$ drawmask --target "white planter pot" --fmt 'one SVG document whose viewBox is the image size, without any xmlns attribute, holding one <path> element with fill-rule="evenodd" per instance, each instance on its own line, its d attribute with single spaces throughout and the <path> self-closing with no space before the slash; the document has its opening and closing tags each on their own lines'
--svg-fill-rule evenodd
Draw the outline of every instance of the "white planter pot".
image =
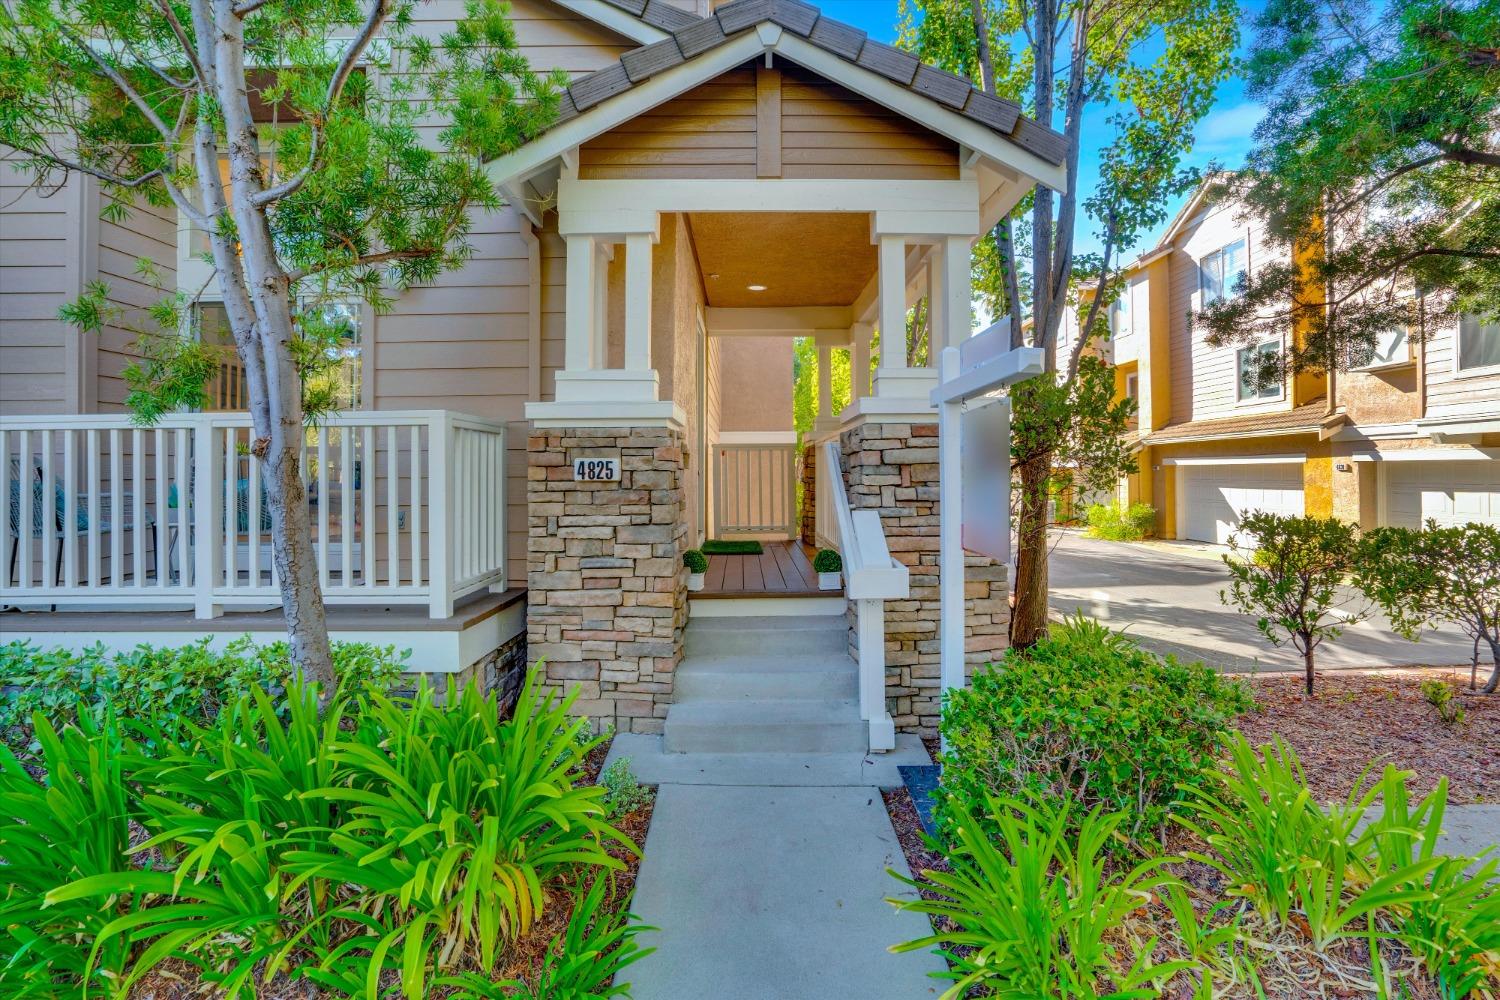
<svg viewBox="0 0 1500 1000">
<path fill-rule="evenodd" d="M 841 571 L 836 571 L 832 572 L 818 572 L 818 584 L 820 590 L 837 590 L 841 589 Z"/>
<path fill-rule="evenodd" d="M 706 573 L 690 573 L 688 579 L 687 589 L 691 592 L 701 591 L 704 587 Z"/>
</svg>

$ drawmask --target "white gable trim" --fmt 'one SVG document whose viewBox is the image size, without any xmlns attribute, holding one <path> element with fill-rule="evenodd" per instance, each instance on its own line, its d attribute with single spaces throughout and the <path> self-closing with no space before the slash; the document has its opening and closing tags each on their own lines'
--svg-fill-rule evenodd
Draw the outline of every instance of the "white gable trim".
<svg viewBox="0 0 1500 1000">
<path fill-rule="evenodd" d="M 989 129 L 932 100 L 840 58 L 789 32 L 745 32 L 717 47 L 606 100 L 540 136 L 537 140 L 487 164 L 491 177 L 504 186 L 516 178 L 533 176 L 567 151 L 765 52 L 775 52 L 1000 164 L 1057 191 L 1067 190 L 1067 168 L 1049 163 Z"/>
<path fill-rule="evenodd" d="M 551 0 L 557 5 L 614 31 L 643 45 L 667 38 L 667 32 L 653 26 L 617 7 L 602 0 Z"/>
</svg>

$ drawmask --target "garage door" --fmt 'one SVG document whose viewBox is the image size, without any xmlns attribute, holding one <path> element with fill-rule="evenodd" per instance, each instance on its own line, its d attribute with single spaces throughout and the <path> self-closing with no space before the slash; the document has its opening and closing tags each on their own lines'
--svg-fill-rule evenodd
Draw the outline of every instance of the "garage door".
<svg viewBox="0 0 1500 1000">
<path fill-rule="evenodd" d="M 1245 512 L 1261 510 L 1287 515 L 1302 515 L 1304 511 L 1302 464 L 1298 462 L 1270 464 L 1247 464 L 1182 467 L 1186 538 L 1226 545 Z"/>
<path fill-rule="evenodd" d="M 1487 523 L 1500 526 L 1500 460 L 1441 462 L 1428 461 L 1392 462 L 1387 467 L 1388 495 L 1387 520 L 1392 525 L 1416 528 L 1422 526 L 1430 518 L 1445 526 L 1474 522 Z"/>
</svg>

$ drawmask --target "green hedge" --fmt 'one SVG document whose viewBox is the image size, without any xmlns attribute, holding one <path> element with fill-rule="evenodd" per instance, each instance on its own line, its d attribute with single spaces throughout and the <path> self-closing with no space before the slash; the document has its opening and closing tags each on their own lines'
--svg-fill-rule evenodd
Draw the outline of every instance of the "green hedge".
<svg viewBox="0 0 1500 1000">
<path fill-rule="evenodd" d="M 1086 533 L 1092 537 L 1109 540 L 1134 541 L 1142 539 L 1154 530 L 1155 510 L 1150 504 L 1135 503 L 1123 508 L 1117 501 L 1109 504 L 1093 504 L 1086 510 L 1086 519 L 1089 526 Z"/>
<path fill-rule="evenodd" d="M 1097 623 L 1080 616 L 1052 627 L 1048 638 L 1026 651 L 1010 650 L 1001 663 L 988 665 L 975 675 L 969 688 L 953 692 L 943 710 L 942 728 L 949 747 L 941 783 L 951 802 L 939 808 L 940 822 L 949 828 L 964 814 L 984 816 L 990 796 L 1020 797 L 1033 792 L 1051 798 L 1070 796 L 1080 804 L 1079 817 L 1096 805 L 1128 814 L 1120 830 L 1132 840 L 1152 840 L 1183 797 L 1183 787 L 1199 784 L 1233 719 L 1253 705 L 1247 689 L 1200 663 L 1185 664 L 1155 655 Z"/>
<path fill-rule="evenodd" d="M 76 721 L 81 713 L 98 715 L 107 704 L 122 718 L 180 726 L 183 722 L 212 723 L 222 707 L 257 687 L 273 691 L 284 690 L 295 677 L 285 642 L 257 645 L 247 635 L 231 641 L 221 652 L 210 648 L 210 637 L 181 647 L 139 646 L 128 652 L 110 652 L 101 643 L 80 652 L 13 641 L 0 647 L 0 737 L 17 752 L 35 752 L 31 718 L 38 711 L 57 728 Z M 357 690 L 369 684 L 388 690 L 399 680 L 410 652 L 360 643 L 333 643 L 334 666 L 342 686 Z"/>
</svg>

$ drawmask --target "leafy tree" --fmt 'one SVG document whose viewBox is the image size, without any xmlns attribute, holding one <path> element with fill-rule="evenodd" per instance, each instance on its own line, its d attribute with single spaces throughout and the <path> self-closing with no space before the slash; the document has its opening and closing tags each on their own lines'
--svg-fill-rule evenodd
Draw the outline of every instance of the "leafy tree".
<svg viewBox="0 0 1500 1000">
<path fill-rule="evenodd" d="M 1239 531 L 1229 539 L 1231 552 L 1223 557 L 1231 578 L 1230 588 L 1220 593 L 1221 601 L 1257 618 L 1258 629 L 1276 646 L 1289 640 L 1304 659 L 1307 694 L 1313 694 L 1315 649 L 1325 641 L 1336 640 L 1346 626 L 1361 622 L 1370 614 L 1370 604 L 1356 592 L 1342 585 L 1354 567 L 1358 530 L 1353 524 L 1329 518 L 1281 515 L 1254 510 L 1242 518 Z"/>
<path fill-rule="evenodd" d="M 1129 413 L 1097 404 L 1096 373 L 1085 363 L 1087 343 L 1105 332 L 1105 308 L 1120 293 L 1120 257 L 1165 218 L 1167 198 L 1193 187 L 1198 176 L 1181 165 L 1197 123 L 1211 107 L 1215 85 L 1229 74 L 1237 41 L 1238 6 L 1231 0 L 1166 0 L 1146 5 L 1120 0 L 902 0 L 900 43 L 921 57 L 978 81 L 988 93 L 1020 102 L 1041 125 L 1059 126 L 1068 143 L 1064 162 L 1070 178 L 1077 178 L 1086 114 L 1095 107 L 1112 106 L 1100 144 L 1100 183 L 1091 193 L 1074 184 L 1062 194 L 1040 187 L 995 227 L 976 250 L 976 286 L 995 316 L 1009 316 L 1013 346 L 1042 347 L 1051 378 L 1035 378 L 1013 390 L 1015 422 L 1012 459 L 1019 483 L 1017 560 L 1010 642 L 1022 648 L 1035 642 L 1047 626 L 1048 488 L 1058 470 L 1092 462 L 1092 476 L 1107 483 L 1133 468 L 1123 450 L 1105 446 L 1102 453 L 1084 454 L 1097 439 L 1119 437 Z M 1060 328 L 1069 305 L 1080 313 L 1080 336 L 1065 359 L 1056 355 Z M 1075 249 L 1077 231 L 1088 218 L 1103 248 L 1099 255 L 1080 256 Z M 1087 278 L 1097 292 L 1078 297 L 1078 278 Z"/>
<path fill-rule="evenodd" d="M 1355 564 L 1355 579 L 1364 592 L 1381 607 L 1398 633 L 1415 641 L 1423 630 L 1448 623 L 1460 629 L 1475 644 L 1470 689 L 1478 688 L 1478 652 L 1481 641 L 1488 645 L 1495 668 L 1483 690 L 1493 695 L 1500 687 L 1500 529 L 1490 525 L 1475 523 L 1443 528 L 1430 520 L 1425 531 L 1391 527 L 1373 529 L 1361 539 Z"/>
<path fill-rule="evenodd" d="M 794 429 L 800 434 L 811 433 L 819 408 L 819 388 L 818 355 L 815 339 L 810 338 L 797 338 L 794 345 L 793 367 L 794 388 L 793 403 Z M 851 363 L 850 352 L 834 349 L 831 354 L 831 380 L 832 398 L 830 402 L 830 412 L 836 414 L 851 399 Z"/>
<path fill-rule="evenodd" d="M 1379 339 L 1404 326 L 1416 342 L 1460 311 L 1500 317 L 1500 0 L 1419 0 L 1386 4 L 1360 0 L 1272 0 L 1255 22 L 1256 38 L 1248 63 L 1247 93 L 1269 107 L 1244 170 L 1224 181 L 1224 192 L 1242 198 L 1247 212 L 1264 220 L 1271 244 L 1287 252 L 1286 259 L 1258 267 L 1240 294 L 1204 311 L 1200 324 L 1210 345 L 1259 344 L 1297 329 L 1289 350 L 1270 356 L 1254 378 L 1279 384 L 1289 373 L 1338 371 L 1368 363 Z"/>
<path fill-rule="evenodd" d="M 519 145 L 557 115 L 559 78 L 536 76 L 520 55 L 502 0 L 467 0 L 464 17 L 438 39 L 417 31 L 413 0 L 99 0 L 17 0 L 0 10 L 0 143 L 14 150 L 10 158 L 43 186 L 64 172 L 82 173 L 100 182 L 108 214 L 122 217 L 136 201 L 174 207 L 208 238 L 230 330 L 245 371 L 253 430 L 252 459 L 262 463 L 272 517 L 273 556 L 295 664 L 332 690 L 333 672 L 299 461 L 305 424 L 336 403 L 336 394 L 315 377 L 335 327 L 301 302 L 356 294 L 382 308 L 393 294 L 464 262 L 473 251 L 466 239 L 472 214 L 501 205 L 482 163 Z M 214 368 L 178 331 L 187 296 L 173 292 L 142 316 L 142 360 L 131 373 L 133 411 L 143 420 L 202 401 L 204 379 Z M 64 311 L 64 318 L 87 330 L 104 325 L 106 289 L 97 285 Z M 257 121 L 256 106 L 276 108 L 276 128 Z"/>
</svg>

